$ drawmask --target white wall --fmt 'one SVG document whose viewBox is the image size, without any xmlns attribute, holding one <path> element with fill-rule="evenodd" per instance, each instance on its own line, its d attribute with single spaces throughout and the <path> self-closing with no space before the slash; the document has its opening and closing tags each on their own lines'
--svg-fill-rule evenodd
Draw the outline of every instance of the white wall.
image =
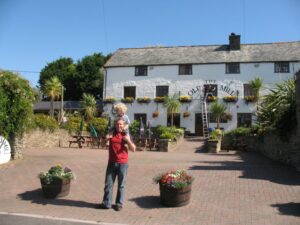
<svg viewBox="0 0 300 225">
<path fill-rule="evenodd" d="M 136 86 L 136 97 L 140 97 L 147 96 L 153 99 L 156 95 L 156 85 L 169 85 L 169 95 L 177 94 L 188 95 L 193 88 L 196 90 L 197 85 L 201 87 L 205 84 L 212 83 L 218 84 L 218 96 L 223 103 L 222 97 L 230 95 L 220 89 L 222 84 L 235 92 L 239 90 L 239 100 L 235 103 L 227 103 L 227 109 L 233 116 L 232 121 L 221 125 L 227 130 L 236 128 L 237 122 L 237 113 L 250 113 L 255 111 L 255 105 L 252 103 L 246 104 L 243 99 L 243 84 L 248 82 L 257 76 L 263 78 L 264 88 L 261 94 L 266 94 L 269 88 L 273 87 L 274 84 L 293 77 L 295 72 L 300 70 L 300 63 L 290 63 L 290 73 L 274 73 L 274 63 L 240 63 L 240 74 L 225 74 L 225 64 L 205 64 L 193 65 L 193 75 L 178 75 L 178 65 L 158 66 L 148 66 L 148 76 L 134 76 L 135 67 L 127 67 L 107 68 L 106 93 L 105 97 L 112 96 L 118 99 L 123 98 L 123 94 L 124 86 Z M 161 103 L 158 104 L 152 101 L 150 104 L 140 104 L 136 102 L 132 104 L 127 104 L 128 108 L 127 114 L 132 121 L 134 117 L 134 113 L 147 113 L 147 118 L 153 126 L 161 124 L 166 126 L 166 110 Z M 181 126 L 186 128 L 194 133 L 194 114 L 201 112 L 199 91 L 192 95 L 194 100 L 190 103 L 183 103 L 181 107 L 181 113 L 187 110 L 191 113 L 190 117 L 186 118 L 181 117 Z M 161 116 L 157 118 L 152 118 L 152 113 L 157 110 L 157 106 Z M 111 104 L 107 104 L 105 110 L 110 111 Z M 215 127 L 215 124 L 210 124 L 211 127 Z"/>
</svg>

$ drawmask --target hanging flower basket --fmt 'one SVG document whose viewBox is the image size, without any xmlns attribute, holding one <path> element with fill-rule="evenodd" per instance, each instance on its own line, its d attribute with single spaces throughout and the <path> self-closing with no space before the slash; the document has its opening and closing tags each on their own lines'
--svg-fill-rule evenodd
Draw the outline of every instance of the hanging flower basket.
<svg viewBox="0 0 300 225">
<path fill-rule="evenodd" d="M 156 111 L 152 113 L 152 117 L 155 118 L 159 116 L 159 111 Z"/>
<path fill-rule="evenodd" d="M 186 205 L 190 202 L 192 186 L 192 181 L 193 183 L 194 178 L 188 174 L 183 170 L 175 170 L 177 171 L 173 171 L 165 173 L 164 173 L 153 178 L 154 182 L 159 184 L 160 192 L 160 199 L 162 204 L 167 206 L 174 207 L 178 207 Z"/>
<path fill-rule="evenodd" d="M 123 98 L 120 100 L 124 103 L 133 103 L 134 102 L 134 98 L 132 97 L 125 97 L 127 98 Z"/>
<path fill-rule="evenodd" d="M 223 96 L 223 101 L 227 103 L 233 102 L 237 102 L 238 98 L 237 96 L 225 96 L 224 98 Z"/>
<path fill-rule="evenodd" d="M 108 103 L 112 103 L 116 102 L 116 99 L 113 97 L 108 97 L 104 99 L 103 102 L 103 103 L 107 104 Z"/>
<path fill-rule="evenodd" d="M 163 103 L 165 101 L 165 97 L 155 97 L 154 100 L 156 103 Z"/>
<path fill-rule="evenodd" d="M 186 118 L 190 116 L 190 112 L 186 111 L 183 113 L 183 117 Z"/>
<path fill-rule="evenodd" d="M 179 101 L 183 103 L 187 103 L 192 101 L 192 97 L 190 96 L 180 96 L 179 99 Z"/>
<path fill-rule="evenodd" d="M 137 100 L 138 103 L 150 103 L 151 101 L 151 99 L 149 97 L 145 96 L 143 97 L 138 97 Z"/>
<path fill-rule="evenodd" d="M 215 102 L 218 98 L 215 96 L 208 96 L 206 100 L 208 102 Z"/>
<path fill-rule="evenodd" d="M 244 99 L 246 103 L 253 102 L 255 101 L 255 96 L 245 96 Z"/>
</svg>

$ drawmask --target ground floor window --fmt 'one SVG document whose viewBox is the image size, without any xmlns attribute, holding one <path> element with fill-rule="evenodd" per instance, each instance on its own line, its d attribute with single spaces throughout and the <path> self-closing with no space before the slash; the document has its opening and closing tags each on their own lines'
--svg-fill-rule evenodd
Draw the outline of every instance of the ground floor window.
<svg viewBox="0 0 300 225">
<path fill-rule="evenodd" d="M 251 127 L 252 123 L 252 114 L 250 113 L 238 113 L 237 116 L 237 127 Z"/>
<path fill-rule="evenodd" d="M 134 120 L 137 120 L 139 123 L 142 119 L 143 123 L 143 124 L 147 124 L 147 114 L 145 113 L 135 113 L 134 116 Z"/>
<path fill-rule="evenodd" d="M 174 113 L 173 116 L 173 126 L 180 127 L 180 113 Z M 170 113 L 169 112 L 167 119 L 167 126 L 172 126 L 172 117 Z"/>
</svg>

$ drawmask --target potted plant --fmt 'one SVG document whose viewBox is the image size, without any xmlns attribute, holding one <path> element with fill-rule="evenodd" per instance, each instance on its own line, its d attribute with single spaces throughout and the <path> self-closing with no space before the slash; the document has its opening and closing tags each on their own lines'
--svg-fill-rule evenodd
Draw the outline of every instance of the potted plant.
<svg viewBox="0 0 300 225">
<path fill-rule="evenodd" d="M 163 103 L 165 101 L 165 97 L 163 96 L 157 96 L 159 97 L 155 97 L 154 100 L 156 103 Z"/>
<path fill-rule="evenodd" d="M 172 171 L 161 174 L 153 178 L 154 182 L 159 184 L 160 192 L 160 199 L 162 204 L 168 206 L 173 207 L 177 207 L 187 205 L 190 201 L 192 187 L 192 183 L 194 179 L 194 178 L 185 171 L 183 170 L 175 170 L 177 171 Z"/>
<path fill-rule="evenodd" d="M 184 112 L 183 113 L 183 117 L 186 118 L 190 116 L 190 112 L 186 111 Z"/>
<path fill-rule="evenodd" d="M 244 99 L 246 103 L 253 102 L 255 101 L 255 96 L 251 95 L 249 96 L 245 96 Z"/>
<path fill-rule="evenodd" d="M 190 96 L 180 96 L 179 99 L 180 102 L 185 102 L 183 103 L 187 102 L 191 102 L 192 101 L 192 97 Z"/>
<path fill-rule="evenodd" d="M 214 102 L 218 99 L 217 98 L 216 96 L 207 96 L 207 97 L 206 101 L 209 102 Z"/>
<path fill-rule="evenodd" d="M 46 172 L 42 171 L 39 175 L 43 193 L 46 198 L 52 198 L 61 197 L 65 196 L 69 194 L 71 181 L 73 179 L 75 179 L 75 175 L 70 168 L 66 167 L 64 169 L 61 165 L 57 165 L 52 167 Z"/>
<path fill-rule="evenodd" d="M 137 100 L 138 103 L 148 103 L 152 100 L 148 97 L 146 96 L 142 97 L 138 97 Z"/>
<path fill-rule="evenodd" d="M 217 129 L 213 131 L 210 134 L 210 136 L 208 140 L 208 152 L 213 153 L 217 153 L 221 151 L 221 147 L 222 131 L 219 129 Z"/>
<path fill-rule="evenodd" d="M 152 113 L 152 117 L 155 118 L 159 116 L 159 111 L 155 111 Z"/>
<path fill-rule="evenodd" d="M 133 103 L 134 102 L 134 98 L 132 97 L 124 97 L 126 98 L 122 98 L 121 101 L 124 103 Z"/>
<path fill-rule="evenodd" d="M 113 103 L 117 100 L 115 98 L 110 96 L 110 97 L 105 98 L 103 102 L 104 103 Z"/>
<path fill-rule="evenodd" d="M 224 98 L 223 96 L 223 101 L 228 103 L 229 102 L 237 102 L 238 98 L 237 96 L 225 96 Z"/>
</svg>

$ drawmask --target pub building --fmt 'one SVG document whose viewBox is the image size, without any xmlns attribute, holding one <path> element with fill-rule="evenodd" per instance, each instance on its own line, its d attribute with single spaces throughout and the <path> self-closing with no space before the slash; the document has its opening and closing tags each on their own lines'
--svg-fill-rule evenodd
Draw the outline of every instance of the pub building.
<svg viewBox="0 0 300 225">
<path fill-rule="evenodd" d="M 207 113 L 207 120 L 209 128 L 216 128 L 216 118 L 210 112 L 210 106 L 213 101 L 218 101 L 226 105 L 226 117 L 221 119 L 220 127 L 227 131 L 242 126 L 250 127 L 254 122 L 255 118 L 256 103 L 252 100 L 254 93 L 248 82 L 259 76 L 263 81 L 263 87 L 259 95 L 265 95 L 275 84 L 294 77 L 295 73 L 300 69 L 300 41 L 271 43 L 245 44 L 240 44 L 240 36 L 233 33 L 229 36 L 229 43 L 222 45 L 208 45 L 165 47 L 160 46 L 139 48 L 121 48 L 116 51 L 104 66 L 104 84 L 103 97 L 105 104 L 103 109 L 111 115 L 113 104 L 122 101 L 128 106 L 127 114 L 130 120 L 142 120 L 145 124 L 149 123 L 153 126 L 162 125 L 170 125 L 171 117 L 167 114 L 167 109 L 161 101 L 162 96 L 176 96 L 181 102 L 180 112 L 174 115 L 174 124 L 178 127 L 182 127 L 192 134 L 203 136 L 203 113 Z M 207 102 L 205 111 L 203 101 Z"/>
</svg>

